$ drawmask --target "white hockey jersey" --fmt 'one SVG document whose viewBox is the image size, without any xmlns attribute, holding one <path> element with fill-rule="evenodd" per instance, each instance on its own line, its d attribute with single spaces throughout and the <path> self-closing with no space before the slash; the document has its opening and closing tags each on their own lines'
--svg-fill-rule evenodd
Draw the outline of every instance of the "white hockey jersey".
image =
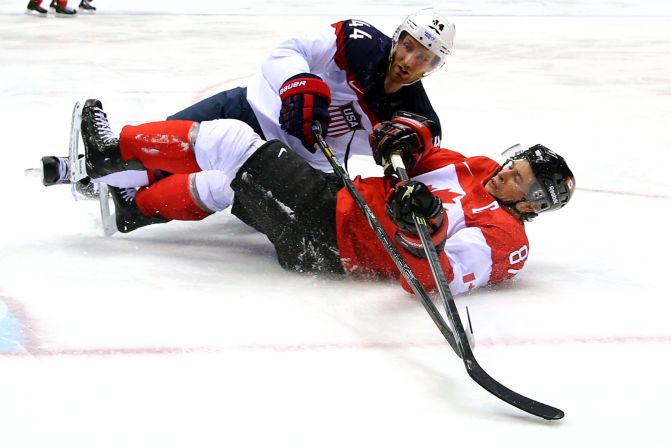
<svg viewBox="0 0 671 447">
<path fill-rule="evenodd" d="M 377 122 L 391 119 L 393 111 L 404 110 L 420 114 L 440 123 L 420 81 L 402 88 L 397 92 L 389 95 L 384 93 L 384 80 L 388 66 L 392 40 L 369 24 L 359 20 L 346 20 L 332 25 L 333 29 L 320 33 L 298 36 L 285 41 L 272 51 L 269 57 L 263 64 L 261 72 L 252 78 L 247 87 L 247 99 L 258 120 L 266 140 L 277 139 L 291 147 L 314 167 L 325 172 L 331 171 L 331 166 L 321 153 L 311 154 L 298 139 L 282 131 L 278 121 L 281 105 L 278 92 L 283 83 L 294 75 L 307 72 L 320 76 L 329 86 L 332 96 L 332 102 L 330 108 L 331 122 L 326 140 L 341 163 L 352 154 L 371 155 L 368 137 Z"/>
</svg>

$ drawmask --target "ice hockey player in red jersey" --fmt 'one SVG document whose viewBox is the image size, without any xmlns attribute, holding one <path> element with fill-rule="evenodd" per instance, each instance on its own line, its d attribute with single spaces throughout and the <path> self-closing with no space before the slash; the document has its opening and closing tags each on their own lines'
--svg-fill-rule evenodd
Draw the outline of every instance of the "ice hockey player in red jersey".
<svg viewBox="0 0 671 447">
<path fill-rule="evenodd" d="M 232 205 L 232 214 L 267 236 L 274 245 L 281 265 L 290 270 L 372 275 L 401 278 L 399 273 L 337 175 L 316 170 L 279 140 L 264 141 L 244 122 L 224 119 L 199 123 L 191 121 L 164 121 L 124 127 L 119 137 L 112 132 L 99 100 L 88 100 L 82 110 L 81 132 L 85 147 L 87 172 L 94 180 L 120 186 L 130 178 L 144 186 L 137 188 L 112 188 L 119 231 L 129 232 L 146 225 L 174 220 L 200 220 Z M 576 180 L 562 157 L 539 144 L 510 157 L 502 166 L 485 156 L 468 157 L 432 144 L 438 126 L 430 120 L 407 113 L 376 125 L 370 139 L 376 162 L 385 168 L 385 177 L 357 178 L 353 181 L 427 291 L 436 288 L 411 218 L 412 211 L 426 217 L 453 295 L 511 278 L 523 267 L 530 251 L 523 223 L 542 213 L 564 207 L 572 196 Z M 411 180 L 402 182 L 390 174 L 390 153 L 401 153 Z"/>
<path fill-rule="evenodd" d="M 454 24 L 434 10 L 426 9 L 406 17 L 391 38 L 363 20 L 347 20 L 338 22 L 322 32 L 297 35 L 279 44 L 262 64 L 261 71 L 252 77 L 246 87 L 224 91 L 172 115 L 167 119 L 201 121 L 228 118 L 244 121 L 266 140 L 279 139 L 319 170 L 330 171 L 332 166 L 314 148 L 314 140 L 310 130 L 315 119 L 320 122 L 323 135 L 341 163 L 354 154 L 372 155 L 367 142 L 368 136 L 377 123 L 391 119 L 395 111 L 404 110 L 425 116 L 440 123 L 420 80 L 442 67 L 452 51 L 455 32 Z"/>
</svg>

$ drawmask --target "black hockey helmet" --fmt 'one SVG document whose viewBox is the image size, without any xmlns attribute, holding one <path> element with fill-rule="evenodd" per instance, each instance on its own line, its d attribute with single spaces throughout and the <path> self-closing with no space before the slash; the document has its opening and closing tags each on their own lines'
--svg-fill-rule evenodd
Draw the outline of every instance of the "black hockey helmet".
<svg viewBox="0 0 671 447">
<path fill-rule="evenodd" d="M 537 180 L 528 191 L 523 200 L 531 203 L 535 212 L 523 216 L 527 220 L 531 220 L 540 213 L 560 209 L 568 203 L 573 194 L 575 187 L 575 179 L 564 158 L 541 144 L 536 144 L 528 149 L 516 153 L 506 160 L 504 165 L 511 161 L 524 159 L 528 161 Z"/>
</svg>

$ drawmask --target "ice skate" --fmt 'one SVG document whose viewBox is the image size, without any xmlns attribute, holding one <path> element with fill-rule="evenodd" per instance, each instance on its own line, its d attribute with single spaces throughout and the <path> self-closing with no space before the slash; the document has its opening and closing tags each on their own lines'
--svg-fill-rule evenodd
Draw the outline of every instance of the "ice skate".
<svg viewBox="0 0 671 447">
<path fill-rule="evenodd" d="M 33 15 L 33 16 L 46 18 L 48 14 L 47 15 L 48 11 L 40 6 L 33 0 L 31 0 L 28 4 L 26 10 L 26 14 L 29 15 Z"/>
<path fill-rule="evenodd" d="M 25 174 L 28 176 L 39 178 L 46 187 L 57 185 L 72 185 L 73 194 L 86 198 L 98 198 L 99 192 L 99 188 L 97 183 L 93 183 L 89 177 L 83 177 L 73 183 L 69 157 L 45 156 L 41 158 L 41 166 L 37 168 L 30 168 L 25 170 Z"/>
<path fill-rule="evenodd" d="M 70 8 L 66 5 L 60 6 L 57 0 L 52 0 L 51 5 L 50 3 L 49 9 L 51 13 L 55 14 L 56 17 L 76 17 L 77 12 L 74 8 Z"/>
<path fill-rule="evenodd" d="M 79 5 L 78 9 L 80 13 L 89 14 L 94 14 L 96 11 L 96 7 L 90 4 L 90 2 L 86 0 L 82 0 Z"/>
<path fill-rule="evenodd" d="M 44 186 L 51 186 L 59 184 L 70 184 L 69 160 L 67 157 L 45 156 L 41 158 L 42 170 L 42 182 Z"/>
<path fill-rule="evenodd" d="M 109 186 L 107 187 L 114 203 L 116 229 L 122 233 L 127 233 L 148 225 L 167 222 L 167 220 L 159 217 L 148 217 L 142 214 L 135 202 L 136 188 L 120 188 Z M 105 224 L 109 224 L 110 219 L 106 216 L 101 205 L 103 225 L 107 236 L 110 230 L 105 229 Z M 107 200 L 107 198 L 101 196 L 101 200 Z"/>
<path fill-rule="evenodd" d="M 85 149 L 85 162 L 87 175 L 94 179 L 117 172 L 132 169 L 144 169 L 138 162 L 132 163 L 127 163 L 122 160 L 118 139 L 110 128 L 106 113 L 103 111 L 101 101 L 94 99 L 88 99 L 82 108 L 81 123 L 81 134 Z"/>
</svg>

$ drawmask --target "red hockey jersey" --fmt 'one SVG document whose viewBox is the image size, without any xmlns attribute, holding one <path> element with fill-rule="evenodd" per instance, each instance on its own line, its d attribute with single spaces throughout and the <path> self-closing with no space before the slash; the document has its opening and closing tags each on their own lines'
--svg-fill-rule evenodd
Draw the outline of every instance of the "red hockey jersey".
<svg viewBox="0 0 671 447">
<path fill-rule="evenodd" d="M 482 156 L 468 158 L 452 150 L 433 148 L 424 153 L 417 165 L 410 173 L 412 179 L 423 182 L 442 200 L 448 219 L 447 240 L 444 251 L 439 254 L 452 293 L 456 295 L 474 288 L 496 283 L 511 278 L 522 269 L 529 252 L 528 243 L 523 223 L 501 207 L 498 201 L 485 190 L 484 185 L 493 175 L 500 166 L 495 161 Z M 402 278 L 400 273 L 371 228 L 347 190 L 343 188 L 338 194 L 336 211 L 337 239 L 343 266 L 348 273 Z M 386 196 L 396 180 L 392 178 L 357 178 L 353 181 L 392 240 L 397 229 L 385 212 Z M 393 241 L 419 280 L 428 291 L 436 289 L 427 260 L 414 257 Z M 409 290 L 409 286 L 402 280 L 404 287 Z"/>
</svg>

